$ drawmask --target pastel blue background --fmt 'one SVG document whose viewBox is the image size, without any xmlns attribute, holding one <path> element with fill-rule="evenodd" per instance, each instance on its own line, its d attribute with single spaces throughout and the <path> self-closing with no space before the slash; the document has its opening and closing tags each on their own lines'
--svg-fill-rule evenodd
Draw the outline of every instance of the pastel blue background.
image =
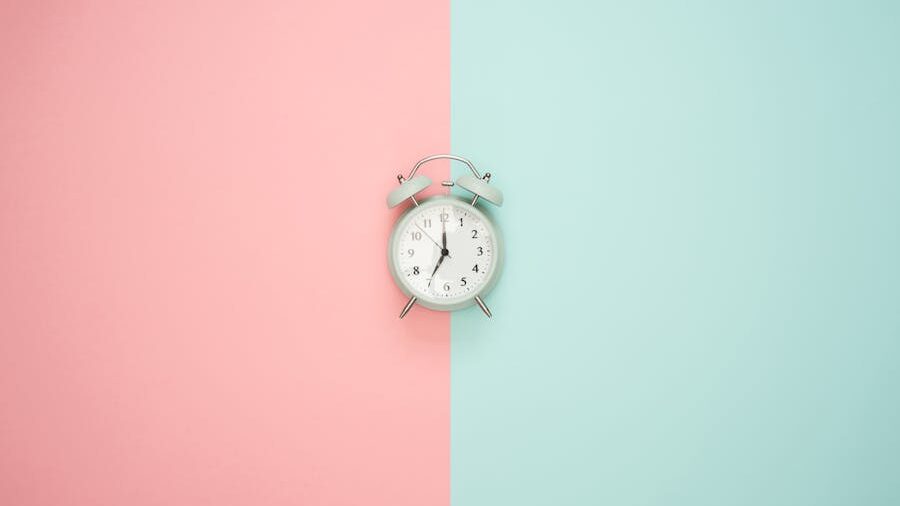
<svg viewBox="0 0 900 506">
<path fill-rule="evenodd" d="M 508 242 L 504 279 L 487 299 L 496 317 L 488 322 L 476 307 L 452 316 L 451 492 L 453 506 L 542 505 L 900 505 L 900 2 L 613 2 L 452 0 L 452 147 L 492 171 L 508 202 L 495 212 Z"/>
</svg>

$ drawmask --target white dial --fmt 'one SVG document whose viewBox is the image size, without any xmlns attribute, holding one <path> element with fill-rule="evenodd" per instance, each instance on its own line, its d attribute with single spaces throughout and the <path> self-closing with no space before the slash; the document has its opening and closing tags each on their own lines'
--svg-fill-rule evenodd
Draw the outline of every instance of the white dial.
<svg viewBox="0 0 900 506">
<path fill-rule="evenodd" d="M 438 308 L 454 305 L 471 299 L 488 287 L 494 276 L 499 256 L 498 242 L 494 228 L 483 213 L 467 203 L 455 198 L 432 198 L 421 205 L 410 210 L 398 224 L 389 252 L 395 277 L 413 295 L 417 296 L 421 302 Z"/>
</svg>

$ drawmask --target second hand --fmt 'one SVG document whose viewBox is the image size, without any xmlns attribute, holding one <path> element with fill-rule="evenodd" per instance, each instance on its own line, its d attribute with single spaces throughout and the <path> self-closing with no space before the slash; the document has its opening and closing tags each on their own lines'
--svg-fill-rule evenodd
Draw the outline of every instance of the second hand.
<svg viewBox="0 0 900 506">
<path fill-rule="evenodd" d="M 417 224 L 415 224 L 416 227 L 437 246 L 442 251 L 444 249 L 440 243 L 439 243 L 433 238 L 421 227 Z M 451 258 L 453 257 L 448 254 L 447 256 Z"/>
</svg>

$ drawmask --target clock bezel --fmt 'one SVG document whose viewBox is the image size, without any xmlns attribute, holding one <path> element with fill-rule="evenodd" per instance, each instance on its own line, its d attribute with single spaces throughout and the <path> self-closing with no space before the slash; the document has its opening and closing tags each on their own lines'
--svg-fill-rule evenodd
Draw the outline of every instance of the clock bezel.
<svg viewBox="0 0 900 506">
<path fill-rule="evenodd" d="M 388 259 L 389 269 L 396 285 L 408 297 L 417 296 L 416 303 L 428 309 L 440 311 L 451 311 L 465 308 L 475 304 L 475 296 L 484 297 L 494 287 L 500 276 L 502 270 L 504 253 L 502 237 L 497 226 L 489 215 L 469 202 L 459 197 L 452 195 L 440 195 L 431 197 L 420 202 L 418 206 L 410 206 L 398 219 L 394 225 L 388 244 Z M 405 278 L 402 274 L 395 255 L 402 231 L 406 228 L 415 213 L 429 208 L 449 204 L 461 206 L 481 220 L 489 231 L 493 250 L 492 264 L 487 276 L 480 288 L 467 294 L 462 298 L 447 302 L 435 301 L 421 298 L 421 294 L 408 285 Z"/>
</svg>

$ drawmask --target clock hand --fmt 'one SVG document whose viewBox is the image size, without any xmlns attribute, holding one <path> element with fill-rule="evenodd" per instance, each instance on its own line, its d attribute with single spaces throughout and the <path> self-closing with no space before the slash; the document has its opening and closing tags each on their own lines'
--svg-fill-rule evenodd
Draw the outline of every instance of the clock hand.
<svg viewBox="0 0 900 506">
<path fill-rule="evenodd" d="M 437 271 L 443 262 L 444 258 L 448 257 L 450 256 L 447 247 L 446 222 L 442 220 L 442 237 L 441 256 L 438 261 L 429 279 L 428 286 L 430 286 Z"/>
<path fill-rule="evenodd" d="M 437 263 L 428 282 L 427 286 L 430 287 L 431 284 L 433 280 L 434 276 L 441 265 L 444 259 L 447 255 L 442 254 Z"/>
<path fill-rule="evenodd" d="M 441 249 L 442 256 L 446 250 L 446 233 L 444 230 L 444 247 L 433 238 L 421 227 L 417 223 L 413 223 L 417 228 L 437 246 Z M 450 256 L 448 252 L 445 256 Z"/>
<path fill-rule="evenodd" d="M 443 249 L 439 243 L 434 239 L 423 229 L 417 224 L 415 224 L 416 227 L 437 246 Z"/>
</svg>

